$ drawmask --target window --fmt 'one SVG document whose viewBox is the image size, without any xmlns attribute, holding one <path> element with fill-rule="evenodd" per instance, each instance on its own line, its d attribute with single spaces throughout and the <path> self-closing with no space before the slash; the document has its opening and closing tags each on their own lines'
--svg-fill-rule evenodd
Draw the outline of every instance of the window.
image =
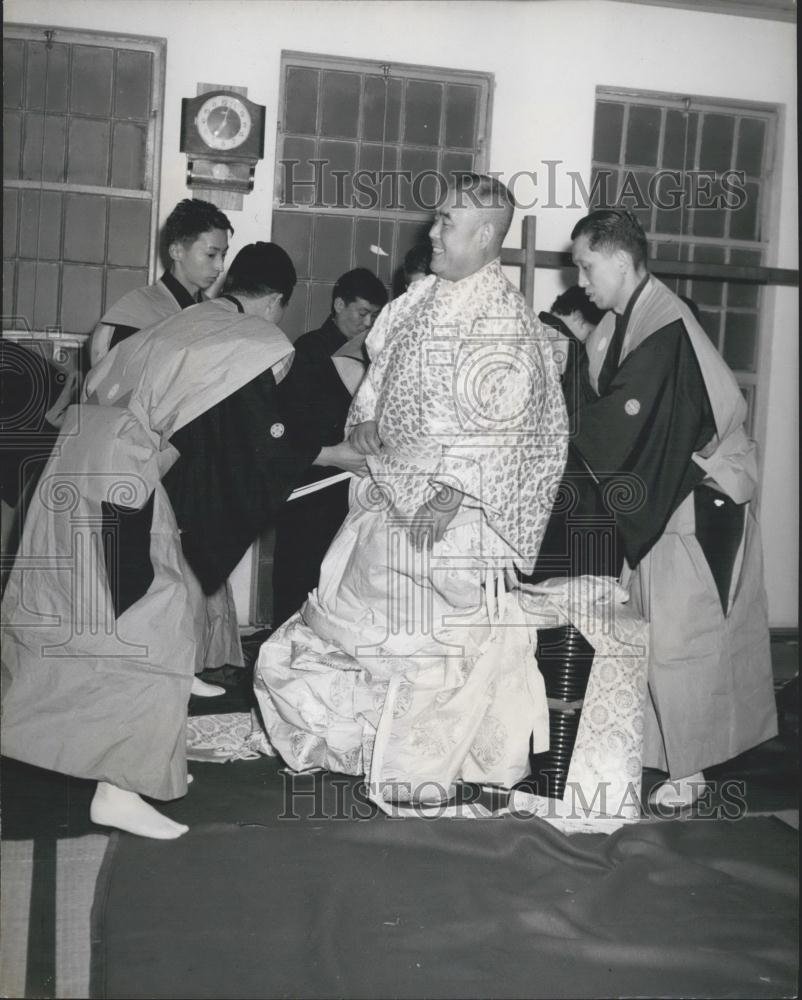
<svg viewBox="0 0 802 1000">
<path fill-rule="evenodd" d="M 650 254 L 659 260 L 741 265 L 763 265 L 768 243 L 768 211 L 778 110 L 770 106 L 597 88 L 592 171 L 591 206 L 618 205 L 634 210 L 650 238 Z M 736 375 L 749 405 L 750 426 L 753 418 L 759 362 L 760 285 L 677 278 L 666 282 L 676 293 L 691 298 L 701 310 L 702 326 Z"/>
<path fill-rule="evenodd" d="M 4 35 L 4 331 L 48 332 L 81 336 L 90 333 L 104 311 L 130 289 L 146 284 L 155 271 L 158 187 L 165 44 L 163 40 L 7 24 Z"/>
<path fill-rule="evenodd" d="M 371 269 L 389 286 L 406 252 L 423 238 L 429 227 L 443 176 L 486 168 L 492 75 L 451 70 L 341 59 L 287 52 L 282 54 L 279 127 L 272 237 L 289 252 L 298 269 L 299 282 L 282 325 L 292 338 L 321 323 L 330 311 L 332 284 L 344 272 L 360 265 Z"/>
</svg>

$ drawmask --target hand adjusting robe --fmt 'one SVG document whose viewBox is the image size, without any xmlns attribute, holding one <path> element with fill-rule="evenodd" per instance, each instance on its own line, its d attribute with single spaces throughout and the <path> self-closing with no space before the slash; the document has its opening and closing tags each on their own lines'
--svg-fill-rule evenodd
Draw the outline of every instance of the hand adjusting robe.
<svg viewBox="0 0 802 1000">
<path fill-rule="evenodd" d="M 218 300 L 197 306 L 128 339 L 106 357 L 89 374 L 83 403 L 69 410 L 55 450 L 29 510 L 18 555 L 4 595 L 3 698 L 2 751 L 9 756 L 56 771 L 99 780 L 160 799 L 176 798 L 186 790 L 185 729 L 190 686 L 197 659 L 203 659 L 209 638 L 196 572 L 189 571 L 165 479 L 184 462 L 206 484 L 237 482 L 248 487 L 237 503 L 261 507 L 262 526 L 288 494 L 310 456 L 294 456 L 272 408 L 274 373 L 280 378 L 293 349 L 280 329 L 253 316 L 235 314 L 232 302 Z M 124 607 L 115 607 L 111 575 L 121 569 L 108 552 L 120 554 L 110 509 L 138 512 L 151 506 L 146 540 L 152 576 L 144 592 Z M 199 421 L 209 430 L 211 413 L 231 413 L 242 399 L 254 449 L 248 468 L 227 466 L 229 455 L 240 460 L 241 450 L 219 437 L 209 440 L 205 464 L 190 449 L 180 454 L 175 442 L 190 446 Z M 213 554 L 211 575 L 227 572 L 251 540 L 240 532 L 233 540 L 215 496 L 206 511 L 205 534 Z M 239 648 L 236 619 L 219 622 L 217 642 L 233 654 Z M 198 508 L 190 528 L 201 522 Z"/>
<path fill-rule="evenodd" d="M 530 646 L 521 651 L 509 683 L 518 685 L 517 701 L 475 668 L 490 629 L 481 586 L 487 570 L 533 565 L 564 464 L 567 426 L 558 374 L 543 330 L 495 261 L 454 284 L 430 275 L 384 309 L 365 342 L 371 363 L 349 410 L 348 426 L 375 419 L 384 449 L 368 459 L 370 474 L 353 487 L 349 514 L 323 561 L 319 584 L 304 606 L 263 645 L 254 683 L 269 737 L 292 769 L 317 767 L 370 776 L 371 786 L 390 781 L 415 786 L 422 774 L 446 784 L 453 778 L 494 780 L 505 760 L 505 781 L 515 760 L 522 778 L 528 763 L 528 738 L 544 705 L 529 684 L 536 671 Z M 442 539 L 431 551 L 414 552 L 406 530 L 411 516 L 447 484 L 464 495 L 461 506 Z M 420 766 L 392 755 L 392 746 L 411 748 Z M 372 768 L 377 738 L 382 742 L 381 769 Z M 454 775 L 453 747 L 466 747 Z"/>
</svg>

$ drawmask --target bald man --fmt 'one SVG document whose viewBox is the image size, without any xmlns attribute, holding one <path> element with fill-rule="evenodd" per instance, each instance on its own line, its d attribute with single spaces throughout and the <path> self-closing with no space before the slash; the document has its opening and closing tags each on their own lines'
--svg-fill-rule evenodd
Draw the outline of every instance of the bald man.
<svg viewBox="0 0 802 1000">
<path fill-rule="evenodd" d="M 550 509 L 548 495 L 563 471 L 567 426 L 559 379 L 544 330 L 502 272 L 499 253 L 515 207 L 509 191 L 494 178 L 465 174 L 446 192 L 431 229 L 432 273 L 384 308 L 365 342 L 371 364 L 353 400 L 347 423 L 350 443 L 366 457 L 369 473 L 353 486 L 349 513 L 323 562 L 318 586 L 301 609 L 263 645 L 254 680 L 269 739 L 293 770 L 321 768 L 369 777 L 370 784 L 414 803 L 448 796 L 452 781 L 464 779 L 474 737 L 482 727 L 493 745 L 504 744 L 508 767 L 526 774 L 528 742 L 536 712 L 529 687 L 505 716 L 493 694 L 495 680 L 475 668 L 489 630 L 489 612 L 481 592 L 486 570 L 533 566 Z M 470 760 L 472 780 L 498 780 L 500 753 Z M 531 650 L 517 665 L 522 679 L 531 667 Z"/>
</svg>

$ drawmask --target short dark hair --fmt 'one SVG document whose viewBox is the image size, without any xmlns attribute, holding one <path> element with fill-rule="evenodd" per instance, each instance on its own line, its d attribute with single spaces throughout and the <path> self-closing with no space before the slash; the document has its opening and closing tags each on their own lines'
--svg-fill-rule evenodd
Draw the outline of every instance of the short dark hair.
<svg viewBox="0 0 802 1000">
<path fill-rule="evenodd" d="M 381 309 L 388 301 L 388 294 L 384 285 L 374 273 L 366 268 L 356 268 L 340 276 L 335 284 L 332 294 L 332 309 L 333 311 L 335 298 L 341 298 L 346 306 L 359 297 Z"/>
<path fill-rule="evenodd" d="M 590 213 L 577 223 L 571 233 L 571 240 L 586 236 L 591 250 L 602 250 L 609 253 L 622 249 L 631 255 L 634 267 L 638 269 L 646 265 L 648 254 L 648 246 L 645 233 L 641 225 L 633 213 L 626 209 L 601 209 Z"/>
<path fill-rule="evenodd" d="M 280 292 L 282 305 L 286 306 L 289 301 L 297 280 L 296 270 L 288 254 L 277 244 L 270 242 L 257 242 L 243 247 L 236 256 L 228 270 L 222 289 L 222 293 L 239 294 L 257 296 Z"/>
<path fill-rule="evenodd" d="M 174 242 L 189 243 L 193 242 L 203 233 L 219 229 L 233 234 L 234 230 L 227 216 L 211 203 L 198 199 L 184 199 L 176 205 L 166 220 L 162 235 L 163 252 L 168 256 L 170 247 Z"/>
<path fill-rule="evenodd" d="M 586 321 L 595 326 L 600 322 L 604 315 L 604 311 L 600 309 L 589 300 L 583 288 L 575 284 L 556 297 L 549 311 L 556 316 L 568 316 L 577 310 Z"/>
<path fill-rule="evenodd" d="M 418 244 L 410 249 L 405 255 L 403 263 L 403 270 L 406 281 L 414 274 L 420 273 L 425 274 L 429 274 L 431 261 L 432 249 L 430 244 Z"/>
</svg>

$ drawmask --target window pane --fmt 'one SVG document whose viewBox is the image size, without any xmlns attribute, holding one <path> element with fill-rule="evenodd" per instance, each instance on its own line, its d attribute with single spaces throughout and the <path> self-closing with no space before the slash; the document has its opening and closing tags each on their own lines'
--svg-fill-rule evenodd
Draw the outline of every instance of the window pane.
<svg viewBox="0 0 802 1000">
<path fill-rule="evenodd" d="M 446 152 L 442 155 L 441 171 L 446 183 L 450 183 L 456 175 L 473 172 L 474 162 L 474 153 Z"/>
<path fill-rule="evenodd" d="M 103 310 L 107 310 L 126 294 L 131 291 L 147 284 L 148 273 L 146 269 L 109 268 L 106 273 L 106 290 Z"/>
<path fill-rule="evenodd" d="M 756 284 L 749 284 L 730 282 L 728 286 L 728 305 L 738 307 L 757 308 L 759 302 L 760 286 Z M 761 251 L 752 251 L 733 248 L 730 252 L 730 264 L 753 266 L 760 266 L 762 259 Z"/>
<path fill-rule="evenodd" d="M 5 110 L 3 117 L 3 174 L 5 180 L 18 179 L 20 175 L 21 114 L 18 112 Z"/>
<path fill-rule="evenodd" d="M 476 124 L 478 101 L 478 91 L 476 87 L 449 84 L 446 89 L 446 133 L 445 144 L 449 147 L 459 147 L 473 149 L 476 145 Z"/>
<path fill-rule="evenodd" d="M 364 79 L 363 102 L 363 138 L 372 141 L 397 142 L 400 135 L 400 122 L 402 91 L 402 80 L 395 78 L 388 79 L 386 88 L 384 77 L 368 75 Z"/>
<path fill-rule="evenodd" d="M 659 108 L 633 105 L 630 109 L 627 133 L 626 160 L 628 164 L 656 165 L 660 130 L 661 113 Z"/>
<path fill-rule="evenodd" d="M 333 287 L 333 283 L 324 283 L 315 281 L 310 283 L 308 322 L 313 329 L 319 327 L 330 313 Z"/>
<path fill-rule="evenodd" d="M 651 189 L 657 207 L 655 215 L 655 232 L 663 233 L 678 234 L 682 233 L 684 220 L 687 215 L 685 192 L 683 178 L 672 173 L 657 174 Z"/>
<path fill-rule="evenodd" d="M 104 186 L 108 184 L 108 172 L 110 125 L 109 121 L 94 121 L 86 119 L 72 118 L 70 122 L 68 146 L 68 158 L 67 181 L 71 183 Z"/>
<path fill-rule="evenodd" d="M 23 157 L 23 179 L 64 182 L 65 161 L 66 118 L 48 115 L 44 117 L 45 130 L 44 141 L 42 135 L 43 116 L 35 114 L 27 116 L 26 123 L 25 143 Z"/>
<path fill-rule="evenodd" d="M 20 40 L 6 38 L 3 42 L 3 86 L 4 108 L 22 108 L 23 85 L 24 43 Z"/>
<path fill-rule="evenodd" d="M 600 101 L 596 104 L 593 147 L 593 159 L 599 161 L 613 163 L 619 162 L 624 110 L 624 105 Z"/>
<path fill-rule="evenodd" d="M 314 230 L 312 272 L 316 279 L 335 281 L 342 274 L 350 268 L 353 233 L 353 219 L 322 215 L 316 219 Z"/>
<path fill-rule="evenodd" d="M 713 237 L 723 237 L 725 233 L 725 225 L 728 212 L 725 208 L 709 207 L 695 207 L 693 213 L 693 233 L 700 236 Z M 717 196 L 717 186 L 713 186 L 710 190 L 703 193 L 695 200 L 696 206 L 702 206 L 709 203 L 714 203 Z"/>
<path fill-rule="evenodd" d="M 16 256 L 17 250 L 18 226 L 18 194 L 16 190 L 6 188 L 3 193 L 3 254 L 9 257 Z"/>
<path fill-rule="evenodd" d="M 729 306 L 751 308 L 757 308 L 759 303 L 760 286 L 756 284 L 748 284 L 744 283 L 730 282 L 728 288 L 727 302 Z"/>
<path fill-rule="evenodd" d="M 394 208 L 398 208 L 398 191 L 399 181 L 392 174 L 398 170 L 399 158 L 398 147 L 361 143 L 359 155 L 359 170 L 369 172 L 362 175 L 354 193 L 357 207 L 367 210 L 378 208 L 379 191 L 381 187 L 382 208 L 390 208 L 395 198 Z M 383 180 L 382 171 L 387 172 Z"/>
<path fill-rule="evenodd" d="M 698 304 L 720 305 L 722 301 L 723 285 L 720 281 L 699 280 L 691 283 L 690 297 Z M 725 263 L 725 248 L 716 246 L 695 246 L 694 251 L 694 260 L 698 263 L 704 263 L 721 264 Z"/>
<path fill-rule="evenodd" d="M 731 168 L 732 160 L 734 129 L 734 118 L 728 115 L 706 114 L 703 121 L 699 169 L 706 170 L 723 171 Z"/>
<path fill-rule="evenodd" d="M 360 76 L 354 73 L 334 72 L 324 72 L 322 83 L 322 108 L 320 134 L 326 136 L 356 138 L 358 131 L 360 84 Z"/>
<path fill-rule="evenodd" d="M 315 140 L 290 137 L 286 137 L 284 147 L 281 168 L 282 195 L 283 203 L 289 205 L 310 205 L 322 198 L 322 188 L 316 190 L 316 184 L 322 185 L 322 172 L 309 161 L 315 158 Z"/>
<path fill-rule="evenodd" d="M 669 169 L 681 169 L 690 165 L 689 160 L 693 155 L 693 143 L 695 139 L 695 131 L 691 134 L 695 122 L 689 114 L 669 108 L 666 112 L 662 166 Z"/>
<path fill-rule="evenodd" d="M 102 298 L 103 268 L 65 264 L 63 276 L 61 322 L 65 333 L 91 333 L 102 314 Z"/>
<path fill-rule="evenodd" d="M 408 185 L 406 183 L 401 186 L 400 199 L 403 207 L 408 210 L 419 211 L 432 211 L 438 202 L 440 191 L 437 168 L 437 152 L 411 148 L 403 148 L 401 162 L 402 171 L 411 171 L 412 183 Z"/>
<path fill-rule="evenodd" d="M 300 67 L 289 67 L 287 71 L 284 107 L 284 130 L 288 132 L 314 134 L 316 130 L 317 113 L 318 71 Z"/>
<path fill-rule="evenodd" d="M 733 239 L 754 240 L 760 240 L 759 209 L 759 203 L 760 189 L 758 184 L 754 182 L 747 182 L 745 186 L 746 197 L 742 206 L 731 213 L 730 230 L 730 235 Z"/>
<path fill-rule="evenodd" d="M 20 256 L 57 260 L 61 258 L 61 231 L 62 195 L 58 192 L 43 192 L 28 190 L 21 192 Z"/>
<path fill-rule="evenodd" d="M 390 171 L 397 169 L 399 152 L 398 147 L 371 143 L 360 143 L 359 168 L 362 170 L 379 172 L 383 170 Z"/>
<path fill-rule="evenodd" d="M 763 157 L 765 136 L 765 124 L 764 120 L 744 118 L 740 121 L 738 148 L 736 159 L 736 168 L 754 176 L 760 176 L 762 172 Z"/>
<path fill-rule="evenodd" d="M 132 123 L 117 122 L 114 126 L 111 183 L 113 187 L 141 190 L 146 188 L 146 168 L 147 134 L 146 126 Z"/>
<path fill-rule="evenodd" d="M 70 110 L 74 113 L 90 115 L 109 115 L 111 110 L 113 50 L 105 47 L 74 45 L 73 50 L 73 59 L 70 98 Z"/>
<path fill-rule="evenodd" d="M 389 285 L 391 278 L 392 253 L 394 240 L 394 224 L 392 220 L 364 219 L 357 219 L 356 230 L 354 266 L 367 268 L 379 276 L 382 281 Z M 382 248 L 388 256 L 380 256 L 371 251 L 371 246 L 377 246 Z"/>
<path fill-rule="evenodd" d="M 757 316 L 752 313 L 740 313 L 728 312 L 726 316 L 723 357 L 732 369 L 751 372 L 755 370 L 757 335 Z"/>
<path fill-rule="evenodd" d="M 271 239 L 278 243 L 288 254 L 294 263 L 299 277 L 308 277 L 310 273 L 312 219 L 310 215 L 278 211 L 273 211 L 273 217 Z"/>
<path fill-rule="evenodd" d="M 321 140 L 319 148 L 320 159 L 324 161 L 323 173 L 324 181 L 324 202 L 327 207 L 347 207 L 351 204 L 353 192 L 353 178 L 356 168 L 357 143 L 353 143 Z M 333 171 L 341 172 L 339 177 L 333 175 Z"/>
<path fill-rule="evenodd" d="M 617 202 L 619 191 L 619 172 L 606 167 L 594 167 L 591 172 L 591 186 L 587 194 L 588 206 L 582 206 L 590 210 L 614 206 Z M 577 199 L 582 200 L 583 194 L 578 188 L 574 195 Z"/>
<path fill-rule="evenodd" d="M 17 316 L 24 318 L 32 329 L 56 326 L 58 322 L 57 302 L 59 278 L 59 264 L 20 260 L 18 267 Z"/>
<path fill-rule="evenodd" d="M 2 325 L 3 329 L 14 329 L 17 325 L 15 319 L 16 315 L 15 294 L 16 272 L 16 263 L 12 260 L 3 260 L 3 272 L 2 293 L 4 306 L 3 313 L 3 321 Z"/>
<path fill-rule="evenodd" d="M 404 142 L 420 145 L 437 146 L 440 141 L 440 120 L 442 96 L 442 88 L 439 84 L 426 81 L 409 80 L 407 84 L 406 95 Z"/>
<path fill-rule="evenodd" d="M 151 207 L 150 201 L 119 198 L 111 198 L 109 202 L 109 227 L 107 264 L 145 268 L 148 263 Z"/>
<path fill-rule="evenodd" d="M 47 110 L 51 112 L 66 113 L 68 109 L 68 89 L 70 45 L 54 43 L 50 51 L 49 61 L 47 69 L 47 95 L 46 102 Z"/>
<path fill-rule="evenodd" d="M 64 256 L 67 260 L 90 262 L 103 262 L 105 257 L 106 217 L 107 199 L 101 196 L 68 194 L 66 198 Z"/>
<path fill-rule="evenodd" d="M 25 95 L 25 109 L 42 111 L 44 108 L 45 76 L 48 67 L 47 50 L 44 42 L 34 41 L 28 41 L 26 75 Z"/>
<path fill-rule="evenodd" d="M 150 96 L 152 72 L 152 53 L 127 50 L 120 50 L 117 54 L 117 70 L 115 82 L 114 112 L 117 117 L 148 120 L 150 112 Z"/>
</svg>

